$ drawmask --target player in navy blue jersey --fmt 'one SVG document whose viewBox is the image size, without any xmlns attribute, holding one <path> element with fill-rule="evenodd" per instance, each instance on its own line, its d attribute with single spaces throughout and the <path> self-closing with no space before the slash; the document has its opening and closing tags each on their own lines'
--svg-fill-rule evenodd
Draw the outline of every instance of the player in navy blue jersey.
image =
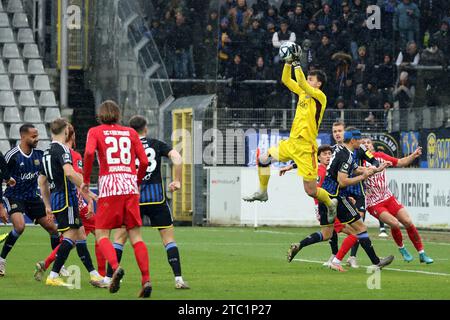
<svg viewBox="0 0 450 320">
<path fill-rule="evenodd" d="M 162 241 L 167 253 L 168 261 L 175 277 L 175 289 L 189 289 L 188 285 L 182 278 L 180 257 L 177 245 L 175 241 L 173 222 L 170 208 L 167 201 L 161 174 L 161 169 L 162 157 L 170 158 L 174 166 L 174 180 L 169 184 L 169 189 L 172 193 L 181 188 L 181 179 L 182 159 L 179 153 L 170 146 L 160 140 L 148 138 L 147 120 L 141 116 L 135 116 L 130 119 L 129 126 L 133 128 L 139 135 L 149 161 L 147 172 L 142 182 L 140 190 L 140 212 L 143 219 L 146 215 L 150 220 L 151 226 L 159 230 Z M 120 259 L 126 238 L 125 230 L 123 228 L 116 231 L 114 239 L 114 245 L 118 258 Z M 108 265 L 108 271 L 104 281 L 108 281 L 112 274 L 112 269 Z"/>
<path fill-rule="evenodd" d="M 0 180 L 1 182 L 6 181 L 8 185 L 13 186 L 15 185 L 15 181 L 11 176 L 5 159 L 3 153 L 0 152 Z M 8 218 L 6 210 L 2 202 L 0 200 L 0 221 L 1 221 L 6 224 L 8 220 Z M 5 233 L 0 235 L 0 243 L 4 242 L 7 237 L 8 237 L 8 233 Z M 0 188 L 0 199 L 4 198 L 3 197 L 3 188 Z"/>
<path fill-rule="evenodd" d="M 3 199 L 4 205 L 8 212 L 13 229 L 8 235 L 0 255 L 0 276 L 5 276 L 6 257 L 14 245 L 25 229 L 25 220 L 23 214 L 25 214 L 37 224 L 40 224 L 50 235 L 52 250 L 60 243 L 59 235 L 57 228 L 53 220 L 47 217 L 44 204 L 39 194 L 37 182 L 43 154 L 43 151 L 36 149 L 39 139 L 39 134 L 37 129 L 31 124 L 25 124 L 20 127 L 20 133 L 21 137 L 20 144 L 6 153 L 5 158 L 8 167 L 9 173 L 16 182 L 15 186 L 7 186 Z"/>
</svg>

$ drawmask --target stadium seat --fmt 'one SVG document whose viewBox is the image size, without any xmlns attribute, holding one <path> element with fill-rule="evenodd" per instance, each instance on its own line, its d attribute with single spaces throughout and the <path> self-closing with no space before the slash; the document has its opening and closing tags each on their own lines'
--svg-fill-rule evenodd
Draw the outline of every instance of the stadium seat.
<svg viewBox="0 0 450 320">
<path fill-rule="evenodd" d="M 29 80 L 27 75 L 15 75 L 14 78 L 13 85 L 13 89 L 18 91 L 25 90 L 31 90 L 31 88 Z"/>
<path fill-rule="evenodd" d="M 7 107 L 4 109 L 3 120 L 6 123 L 17 123 L 22 122 L 22 118 L 21 120 L 19 109 L 16 107 Z"/>
<path fill-rule="evenodd" d="M 0 12 L 4 12 L 4 7 L 3 9 L 2 1 L 0 1 Z"/>
<path fill-rule="evenodd" d="M 37 106 L 36 99 L 33 91 L 21 91 L 20 94 L 19 99 L 18 101 L 20 106 L 31 107 Z"/>
<path fill-rule="evenodd" d="M 26 107 L 24 113 L 24 122 L 28 122 L 32 123 L 36 122 L 40 122 L 42 121 L 41 116 L 39 109 L 40 108 L 30 107 Z"/>
<path fill-rule="evenodd" d="M 6 133 L 6 129 L 3 123 L 0 123 L 0 139 L 6 139 L 8 138 Z"/>
<path fill-rule="evenodd" d="M 0 43 L 13 43 L 15 42 L 13 33 L 12 29 L 8 27 L 9 28 L 0 28 Z"/>
<path fill-rule="evenodd" d="M 48 76 L 46 75 L 37 75 L 34 80 L 34 90 L 41 91 L 47 91 L 51 90 L 51 89 Z"/>
<path fill-rule="evenodd" d="M 39 105 L 43 107 L 56 107 L 57 105 L 54 93 L 53 91 L 42 91 L 39 98 Z"/>
<path fill-rule="evenodd" d="M 7 140 L 0 140 L 0 151 L 4 154 L 10 150 L 11 148 L 10 142 Z"/>
<path fill-rule="evenodd" d="M 16 59 L 21 58 L 18 47 L 16 43 L 6 43 L 3 48 L 3 58 L 12 59 Z"/>
<path fill-rule="evenodd" d="M 20 43 L 34 43 L 34 38 L 32 30 L 29 28 L 22 28 L 18 30 L 17 37 L 17 42 Z"/>
<path fill-rule="evenodd" d="M 3 61 L 0 57 L 0 74 L 6 74 L 6 72 L 3 62 Z"/>
<path fill-rule="evenodd" d="M 14 94 L 12 91 L 0 91 L 0 106 L 16 106 L 16 104 Z"/>
<path fill-rule="evenodd" d="M 22 123 L 16 123 L 11 125 L 9 133 L 9 139 L 13 140 L 17 140 L 20 139 L 20 128 L 22 125 Z"/>
<path fill-rule="evenodd" d="M 30 59 L 28 63 L 28 73 L 32 75 L 39 74 L 45 74 L 45 72 L 42 61 L 41 59 Z"/>
<path fill-rule="evenodd" d="M 60 111 L 59 108 L 48 108 L 45 110 L 44 121 L 45 123 L 49 123 L 56 119 L 61 117 Z"/>
<path fill-rule="evenodd" d="M 50 140 L 39 140 L 37 147 L 37 149 L 45 151 L 49 146 L 50 146 L 51 142 Z"/>
<path fill-rule="evenodd" d="M 22 59 L 11 59 L 9 62 L 8 71 L 9 73 L 14 74 L 26 74 L 26 72 L 24 64 Z"/>
<path fill-rule="evenodd" d="M 38 124 L 34 123 L 34 125 L 38 131 L 39 135 L 39 138 L 45 140 L 49 139 L 49 138 L 45 124 L 41 123 Z"/>
<path fill-rule="evenodd" d="M 23 57 L 27 59 L 35 59 L 40 58 L 39 52 L 38 48 L 36 44 L 34 44 L 28 43 L 24 45 L 23 53 Z"/>
<path fill-rule="evenodd" d="M 0 90 L 7 90 L 5 91 L 11 90 L 10 80 L 8 75 L 0 75 Z"/>
<path fill-rule="evenodd" d="M 15 13 L 13 17 L 12 24 L 13 27 L 17 29 L 20 28 L 29 28 L 30 26 L 29 24 L 27 15 L 24 13 Z"/>
<path fill-rule="evenodd" d="M 1 12 L 0 13 L 0 26 L 1 28 L 8 27 L 10 26 L 9 21 L 9 19 L 7 13 Z"/>
<path fill-rule="evenodd" d="M 21 0 L 8 0 L 6 11 L 10 13 L 23 13 L 24 11 L 23 7 L 22 2 Z"/>
</svg>

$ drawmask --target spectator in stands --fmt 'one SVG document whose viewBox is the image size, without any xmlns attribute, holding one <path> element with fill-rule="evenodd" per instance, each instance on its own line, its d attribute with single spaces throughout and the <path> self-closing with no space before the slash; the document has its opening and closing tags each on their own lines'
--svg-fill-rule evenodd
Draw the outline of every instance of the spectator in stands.
<svg viewBox="0 0 450 320">
<path fill-rule="evenodd" d="M 357 0 L 353 0 L 351 9 L 355 14 L 359 15 L 363 15 L 366 13 L 366 9 L 368 5 L 366 2 L 367 1 Z"/>
<path fill-rule="evenodd" d="M 420 32 L 419 39 L 423 39 L 426 32 L 427 32 L 431 35 L 435 33 L 439 30 L 439 23 L 441 20 L 442 14 L 444 8 L 443 8 L 441 0 L 428 0 L 419 2 L 420 20 L 419 25 L 420 23 Z"/>
<path fill-rule="evenodd" d="M 391 125 L 390 125 L 392 121 L 392 116 L 393 104 L 391 100 L 384 100 L 383 107 L 384 111 L 383 112 L 383 127 L 390 132 Z"/>
<path fill-rule="evenodd" d="M 309 19 L 306 16 L 303 11 L 303 7 L 301 3 L 297 3 L 297 4 L 294 9 L 294 14 L 290 17 L 289 18 L 290 28 L 296 35 L 297 41 L 304 40 L 304 33 L 307 29 Z"/>
<path fill-rule="evenodd" d="M 229 20 L 226 18 L 222 18 L 221 20 L 219 33 L 218 50 L 219 67 L 218 72 L 218 77 L 223 77 L 228 66 L 232 58 L 232 52 L 233 36 L 232 32 L 229 27 Z"/>
<path fill-rule="evenodd" d="M 230 27 L 232 31 L 234 36 L 233 41 L 233 47 L 235 51 L 241 51 L 244 47 L 246 43 L 246 32 L 248 28 L 250 23 L 248 19 L 248 15 L 244 12 L 240 14 L 238 13 L 246 8 L 240 8 L 236 7 L 229 10 L 229 15 Z"/>
<path fill-rule="evenodd" d="M 222 18 L 227 17 L 230 10 L 231 9 L 235 7 L 236 7 L 236 0 L 225 0 L 225 1 L 220 8 L 220 17 Z"/>
<path fill-rule="evenodd" d="M 325 3 L 322 8 L 322 9 L 315 13 L 312 19 L 316 21 L 318 25 L 317 29 L 321 32 L 330 32 L 331 30 L 331 25 L 333 20 L 333 16 L 331 11 L 331 7 L 326 3 Z"/>
<path fill-rule="evenodd" d="M 343 29 L 347 29 L 348 28 L 348 24 L 349 24 L 351 20 L 353 24 L 354 18 L 354 13 L 351 12 L 349 2 L 344 0 L 341 5 L 342 7 L 342 12 L 338 19 L 340 24 Z"/>
<path fill-rule="evenodd" d="M 376 119 L 380 119 L 381 121 L 381 114 L 377 113 L 376 111 L 380 109 L 382 105 L 382 97 L 377 88 L 376 81 L 375 82 L 373 78 L 367 85 L 368 105 L 369 109 L 371 110 L 369 113 L 368 117 L 365 118 L 365 121 L 374 124 Z"/>
<path fill-rule="evenodd" d="M 352 76 L 351 72 L 352 58 L 351 56 L 343 52 L 336 52 L 331 58 L 335 66 L 333 71 L 330 75 L 330 84 L 333 85 L 333 89 L 332 94 L 330 98 L 334 96 L 341 96 L 345 101 L 346 106 L 350 103 L 353 92 L 352 83 Z"/>
<path fill-rule="evenodd" d="M 387 39 L 393 39 L 393 30 L 394 16 L 397 5 L 400 3 L 399 0 L 383 0 L 381 7 L 382 21 L 381 30 L 383 34 L 383 37 Z"/>
<path fill-rule="evenodd" d="M 266 25 L 266 26 L 270 23 L 271 23 L 276 27 L 274 28 L 278 28 L 280 24 L 280 18 L 278 14 L 278 11 L 276 7 L 272 5 L 270 5 L 264 17 L 264 25 Z"/>
<path fill-rule="evenodd" d="M 450 61 L 450 39 L 449 26 L 450 22 L 446 20 L 443 20 L 440 27 L 440 30 L 435 33 L 434 34 L 432 38 L 435 40 L 438 47 L 444 54 L 444 55 L 449 63 Z"/>
<path fill-rule="evenodd" d="M 308 31 L 306 31 L 304 35 L 306 39 L 309 39 L 312 43 L 312 49 L 316 51 L 321 41 L 321 35 L 317 30 L 317 25 L 315 21 L 310 21 L 308 25 Z"/>
<path fill-rule="evenodd" d="M 443 70 L 424 70 L 422 73 L 422 77 L 424 82 L 424 86 L 426 91 L 426 100 L 428 106 L 435 106 L 439 105 L 439 88 L 441 88 L 442 81 L 445 77 L 447 66 L 448 65 L 443 53 L 438 47 L 436 42 L 434 39 L 430 39 L 428 43 L 428 47 L 422 51 L 420 60 L 420 64 L 426 66 L 442 66 Z M 447 87 L 447 84 L 444 85 Z"/>
<path fill-rule="evenodd" d="M 179 10 L 175 17 L 175 24 L 169 29 L 167 39 L 167 45 L 169 52 L 174 52 L 174 78 L 187 78 L 193 75 L 188 73 L 188 63 L 191 58 L 191 54 L 190 47 L 193 42 L 192 39 L 192 32 L 190 27 L 186 23 L 184 15 Z"/>
<path fill-rule="evenodd" d="M 230 64 L 226 70 L 225 76 L 227 79 L 231 78 L 232 82 L 226 90 L 226 95 L 228 98 L 228 105 L 234 109 L 246 107 L 248 104 L 248 95 L 246 85 L 241 82 L 245 81 L 250 73 L 248 66 L 242 62 L 241 53 L 236 53 L 233 58 L 233 63 Z M 232 117 L 235 121 L 242 116 L 238 111 L 233 111 Z M 234 124 L 238 126 L 238 122 Z"/>
<path fill-rule="evenodd" d="M 252 8 L 253 8 L 254 13 L 254 17 L 260 20 L 262 20 L 263 19 L 266 12 L 267 12 L 270 5 L 269 4 L 269 0 L 257 0 L 257 2 L 253 4 Z M 265 27 L 267 26 L 262 26 Z"/>
<path fill-rule="evenodd" d="M 416 4 L 411 2 L 411 0 L 403 0 L 401 4 L 398 5 L 394 14 L 394 21 L 393 28 L 395 32 L 399 32 L 400 39 L 402 48 L 405 44 L 410 41 L 414 41 L 417 43 L 419 39 L 419 25 L 420 13 L 419 9 Z"/>
<path fill-rule="evenodd" d="M 332 72 L 333 68 L 332 59 L 331 61 L 332 56 L 335 52 L 335 46 L 330 41 L 330 36 L 326 33 L 325 32 L 322 36 L 321 41 L 321 45 L 318 47 L 316 55 L 317 59 L 317 62 L 320 66 L 323 71 L 328 75 Z"/>
<path fill-rule="evenodd" d="M 165 50 L 166 38 L 167 36 L 166 31 L 163 26 L 162 26 L 160 21 L 159 18 L 154 18 L 151 20 L 150 33 L 163 56 L 163 60 L 165 57 Z"/>
<path fill-rule="evenodd" d="M 216 60 L 218 44 L 218 14 L 217 10 L 211 10 L 209 16 L 204 34 L 203 43 L 203 48 L 204 74 L 206 78 L 215 78 L 217 70 L 217 62 Z"/>
<path fill-rule="evenodd" d="M 303 53 L 301 57 L 300 58 L 300 63 L 302 67 L 303 70 L 308 70 L 310 65 L 316 63 L 316 59 L 315 52 L 312 48 L 312 44 L 311 40 L 307 39 L 306 39 L 301 43 Z"/>
<path fill-rule="evenodd" d="M 334 122 L 340 121 L 345 122 L 345 109 L 347 108 L 346 103 L 344 97 L 340 96 L 338 96 L 336 100 L 335 107 L 334 106 L 335 111 L 332 112 L 332 119 L 330 119 Z"/>
<path fill-rule="evenodd" d="M 283 0 L 280 6 L 280 8 L 279 13 L 281 17 L 287 18 L 289 12 L 294 12 L 295 7 L 298 1 L 299 0 Z"/>
<path fill-rule="evenodd" d="M 398 102 L 399 108 L 404 109 L 412 107 L 415 94 L 415 88 L 409 80 L 408 72 L 402 71 L 400 74 L 398 82 L 395 89 L 393 93 L 394 100 Z"/>
<path fill-rule="evenodd" d="M 393 64 L 392 59 L 389 53 L 384 54 L 383 63 L 379 65 L 375 73 L 375 78 L 382 95 L 385 99 L 391 95 L 394 88 L 397 77 L 397 67 Z"/>
<path fill-rule="evenodd" d="M 334 20 L 332 23 L 331 32 L 331 40 L 335 47 L 336 52 L 342 51 L 341 52 L 349 53 L 351 52 L 350 48 L 350 44 L 351 40 L 350 36 L 346 30 L 341 30 L 340 25 L 338 20 Z"/>
<path fill-rule="evenodd" d="M 405 50 L 400 51 L 396 61 L 396 65 L 398 68 L 399 72 L 407 71 L 408 73 L 409 82 L 413 85 L 415 85 L 416 81 L 417 72 L 415 68 L 419 63 L 420 59 L 420 55 L 416 44 L 414 41 L 410 41 L 407 45 Z"/>
<path fill-rule="evenodd" d="M 265 55 L 265 61 L 267 61 L 268 62 L 271 67 L 272 65 L 275 57 L 278 53 L 278 49 L 274 48 L 272 40 L 273 40 L 274 35 L 276 32 L 275 25 L 271 22 L 267 24 L 267 25 L 265 41 L 264 40 L 266 50 Z"/>
<path fill-rule="evenodd" d="M 254 108 L 261 109 L 256 115 L 260 119 L 264 119 L 266 114 L 264 108 L 266 108 L 268 104 L 269 97 L 273 94 L 275 89 L 274 85 L 265 84 L 252 85 L 252 97 L 251 102 Z M 263 56 L 259 56 L 256 60 L 256 65 L 252 69 L 252 79 L 257 80 L 273 80 L 274 76 L 270 68 L 266 66 Z M 260 126 L 263 127 L 266 125 L 261 121 Z"/>
<path fill-rule="evenodd" d="M 315 13 L 319 11 L 322 7 L 322 1 L 320 0 L 309 0 L 304 2 L 305 6 L 305 15 L 311 19 Z"/>
<path fill-rule="evenodd" d="M 256 61 L 258 56 L 264 56 L 265 50 L 266 49 L 265 45 L 266 31 L 260 27 L 260 21 L 257 19 L 253 19 L 251 27 L 247 32 L 247 37 L 246 35 L 247 40 L 246 61 Z"/>
<path fill-rule="evenodd" d="M 282 20 L 280 24 L 280 31 L 274 33 L 272 40 L 273 45 L 274 49 L 278 50 L 283 42 L 290 41 L 294 42 L 296 41 L 296 37 L 295 33 L 288 30 L 288 24 L 287 20 Z M 274 59 L 274 63 L 277 64 L 281 61 L 280 60 L 279 55 L 277 54 Z"/>
<path fill-rule="evenodd" d="M 354 76 L 353 79 L 356 86 L 362 84 L 365 88 L 372 76 L 372 71 L 373 65 L 370 59 L 369 59 L 367 51 L 365 46 L 358 47 L 358 58 L 353 61 Z"/>
</svg>

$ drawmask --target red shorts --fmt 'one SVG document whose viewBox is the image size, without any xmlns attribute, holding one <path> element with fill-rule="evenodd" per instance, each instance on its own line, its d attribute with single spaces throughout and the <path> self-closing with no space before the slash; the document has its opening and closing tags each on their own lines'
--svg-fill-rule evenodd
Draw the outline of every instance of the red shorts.
<svg viewBox="0 0 450 320">
<path fill-rule="evenodd" d="M 82 222 L 83 225 L 85 229 L 86 236 L 95 231 L 95 220 L 96 216 L 94 216 L 89 219 L 86 218 L 86 215 L 88 211 L 88 209 L 89 208 L 85 207 L 80 210 L 80 215 Z"/>
<path fill-rule="evenodd" d="M 391 197 L 376 205 L 367 208 L 368 212 L 373 216 L 378 219 L 379 219 L 379 215 L 383 212 L 387 212 L 394 216 L 396 216 L 399 211 L 405 207 L 400 203 L 399 203 L 395 196 L 391 196 Z"/>
<path fill-rule="evenodd" d="M 142 220 L 140 214 L 139 202 L 140 196 L 136 194 L 125 195 L 105 197 L 98 200 L 96 217 L 95 222 L 95 229 L 105 229 L 109 230 L 125 226 L 127 230 L 142 226 Z"/>
<path fill-rule="evenodd" d="M 334 225 L 334 229 L 336 233 L 339 233 L 344 229 L 345 225 L 340 222 L 337 218 L 335 218 Z"/>
</svg>

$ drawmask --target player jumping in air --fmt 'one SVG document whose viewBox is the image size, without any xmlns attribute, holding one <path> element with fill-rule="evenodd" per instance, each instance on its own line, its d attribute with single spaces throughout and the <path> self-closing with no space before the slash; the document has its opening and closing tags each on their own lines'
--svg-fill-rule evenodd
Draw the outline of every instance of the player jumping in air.
<svg viewBox="0 0 450 320">
<path fill-rule="evenodd" d="M 424 250 L 421 238 L 406 209 L 400 204 L 387 185 L 386 172 L 384 171 L 371 176 L 366 182 L 367 189 L 366 192 L 367 206 L 370 214 L 379 220 L 387 224 L 391 227 L 391 234 L 399 249 L 405 261 L 409 262 L 414 259 L 404 246 L 400 224 L 404 226 L 412 243 L 418 252 L 420 261 L 430 265 L 434 260 L 427 256 Z M 374 152 L 374 156 L 381 162 L 390 161 L 394 167 L 405 167 L 409 165 L 422 154 L 421 147 L 417 148 L 411 155 L 400 159 L 390 156 L 382 152 L 375 152 L 371 138 L 366 138 L 362 141 L 370 151 Z"/>
<path fill-rule="evenodd" d="M 79 229 L 80 239 L 76 241 L 76 247 L 77 253 L 90 275 L 90 283 L 97 287 L 102 287 L 102 281 L 103 279 L 94 267 L 92 261 L 87 245 L 86 240 L 87 235 L 95 230 L 95 217 L 87 218 L 93 214 L 88 212 L 88 206 L 79 191 L 77 191 L 78 205 L 79 214 L 83 225 Z M 82 158 L 79 153 L 72 149 L 75 144 L 75 134 L 73 126 L 68 122 L 68 136 L 65 144 L 69 149 L 72 157 L 73 169 L 82 177 Z M 36 263 L 34 277 L 38 281 L 40 282 L 45 272 L 55 260 L 60 245 L 55 248 L 47 258 L 43 261 Z M 97 246 L 96 247 L 97 259 L 99 255 Z"/>
<path fill-rule="evenodd" d="M 284 162 L 292 160 L 298 165 L 298 175 L 302 177 L 305 192 L 310 196 L 325 204 L 327 206 L 330 219 L 334 219 L 336 212 L 337 200 L 331 200 L 327 192 L 321 188 L 317 188 L 317 152 L 318 148 L 316 140 L 327 102 L 327 98 L 321 89 L 326 83 L 326 76 L 323 71 L 319 70 L 311 71 L 306 79 L 299 62 L 295 61 L 291 63 L 287 62 L 285 63 L 282 76 L 282 82 L 293 92 L 299 96 L 299 99 L 289 138 L 280 142 L 277 146 L 270 148 L 267 153 L 261 155 L 257 155 L 258 173 L 260 185 L 259 190 L 252 195 L 242 199 L 245 201 L 268 201 L 268 196 L 267 189 L 270 176 L 270 167 L 272 160 Z M 296 81 L 291 78 L 292 66 L 294 66 Z"/>
<path fill-rule="evenodd" d="M 81 175 L 74 170 L 72 156 L 69 148 L 65 145 L 69 131 L 68 126 L 68 122 L 64 119 L 60 118 L 53 121 L 50 125 L 53 140 L 49 147 L 44 153 L 38 181 L 45 207 L 47 218 L 53 220 L 55 216 L 58 223 L 58 230 L 62 232 L 63 238 L 56 253 L 56 258 L 51 271 L 46 281 L 46 285 L 57 286 L 71 287 L 72 285 L 65 283 L 59 275 L 60 270 L 67 259 L 71 251 L 76 245 L 77 241 L 85 239 L 85 234 L 83 230 L 78 208 L 78 203 L 77 188 L 81 187 L 83 181 Z M 95 194 L 88 190 L 82 195 L 89 201 L 96 198 Z M 83 246 L 77 246 L 77 251 L 82 250 L 84 255 L 88 254 L 85 242 Z"/>
<path fill-rule="evenodd" d="M 170 208 L 166 200 L 166 196 L 161 174 L 162 157 L 170 158 L 174 166 L 174 181 L 169 184 L 169 190 L 172 192 L 179 190 L 181 186 L 182 160 L 181 155 L 175 150 L 165 143 L 156 139 L 148 138 L 147 120 L 141 116 L 135 116 L 130 119 L 129 124 L 139 135 L 149 161 L 149 164 L 146 175 L 143 179 L 140 192 L 140 211 L 142 217 L 147 216 L 150 220 L 151 226 L 159 230 L 160 235 L 167 254 L 168 262 L 172 269 L 175 279 L 175 289 L 189 289 L 189 286 L 183 279 L 181 271 L 181 263 L 179 251 L 174 236 L 174 228 Z M 114 237 L 114 244 L 119 262 L 122 255 L 123 246 L 127 238 L 123 228 L 116 230 Z M 109 265 L 107 275 L 103 281 L 107 283 L 113 272 Z"/>
<path fill-rule="evenodd" d="M 119 125 L 121 111 L 118 105 L 113 101 L 105 101 L 100 105 L 98 117 L 101 125 L 90 129 L 88 133 L 84 158 L 84 182 L 82 188 L 85 192 L 89 189 L 90 179 L 95 153 L 100 166 L 99 175 L 99 199 L 97 205 L 95 228 L 97 242 L 102 253 L 114 271 L 109 289 L 112 294 L 120 290 L 120 281 L 124 275 L 124 270 L 118 263 L 116 252 L 109 238 L 111 230 L 125 226 L 134 251 L 136 260 L 142 275 L 141 283 L 142 287 L 138 297 L 149 298 L 152 291 L 149 272 L 149 259 L 147 247 L 142 239 L 140 228 L 142 224 L 139 208 L 139 188 L 148 166 L 148 160 L 138 135 L 134 129 Z M 136 175 L 136 158 L 140 164 Z"/>
<path fill-rule="evenodd" d="M 0 276 L 4 276 L 6 267 L 6 258 L 9 253 L 25 229 L 25 220 L 23 214 L 25 214 L 37 224 L 40 224 L 50 235 L 50 241 L 52 250 L 60 244 L 60 237 L 56 226 L 53 220 L 46 216 L 46 209 L 38 192 L 38 180 L 39 172 L 43 155 L 43 151 L 36 149 L 39 139 L 38 130 L 31 124 L 24 124 L 19 128 L 21 137 L 20 144 L 6 153 L 5 157 L 11 177 L 16 181 L 15 185 L 8 185 L 5 191 L 3 200 L 5 207 L 8 211 L 13 228 L 6 239 L 0 255 Z"/>
<path fill-rule="evenodd" d="M 340 264 L 342 259 L 339 254 L 343 249 L 348 250 L 359 240 L 361 245 L 371 260 L 373 264 L 381 268 L 391 263 L 395 257 L 391 256 L 381 259 L 377 256 L 372 246 L 371 241 L 367 232 L 367 228 L 363 223 L 354 205 L 349 200 L 345 189 L 350 185 L 357 184 L 376 172 L 383 170 L 387 163 L 378 168 L 374 167 L 367 168 L 359 167 L 353 159 L 353 153 L 355 149 L 359 148 L 361 141 L 361 133 L 357 130 L 347 131 L 344 135 L 344 145 L 336 147 L 334 154 L 328 168 L 326 177 L 322 186 L 330 195 L 338 201 L 337 216 L 341 223 L 350 225 L 352 232 L 344 241 L 339 251 L 329 267 L 339 271 L 345 271 Z M 292 244 L 287 255 L 288 260 L 290 263 L 297 253 L 304 247 L 324 240 L 324 235 L 320 232 L 316 232 L 304 239 L 299 243 Z M 335 220 L 329 220 L 324 208 L 319 206 L 319 213 L 321 217 L 321 225 L 327 223 L 332 226 Z M 360 175 L 350 178 L 354 171 Z"/>
</svg>

